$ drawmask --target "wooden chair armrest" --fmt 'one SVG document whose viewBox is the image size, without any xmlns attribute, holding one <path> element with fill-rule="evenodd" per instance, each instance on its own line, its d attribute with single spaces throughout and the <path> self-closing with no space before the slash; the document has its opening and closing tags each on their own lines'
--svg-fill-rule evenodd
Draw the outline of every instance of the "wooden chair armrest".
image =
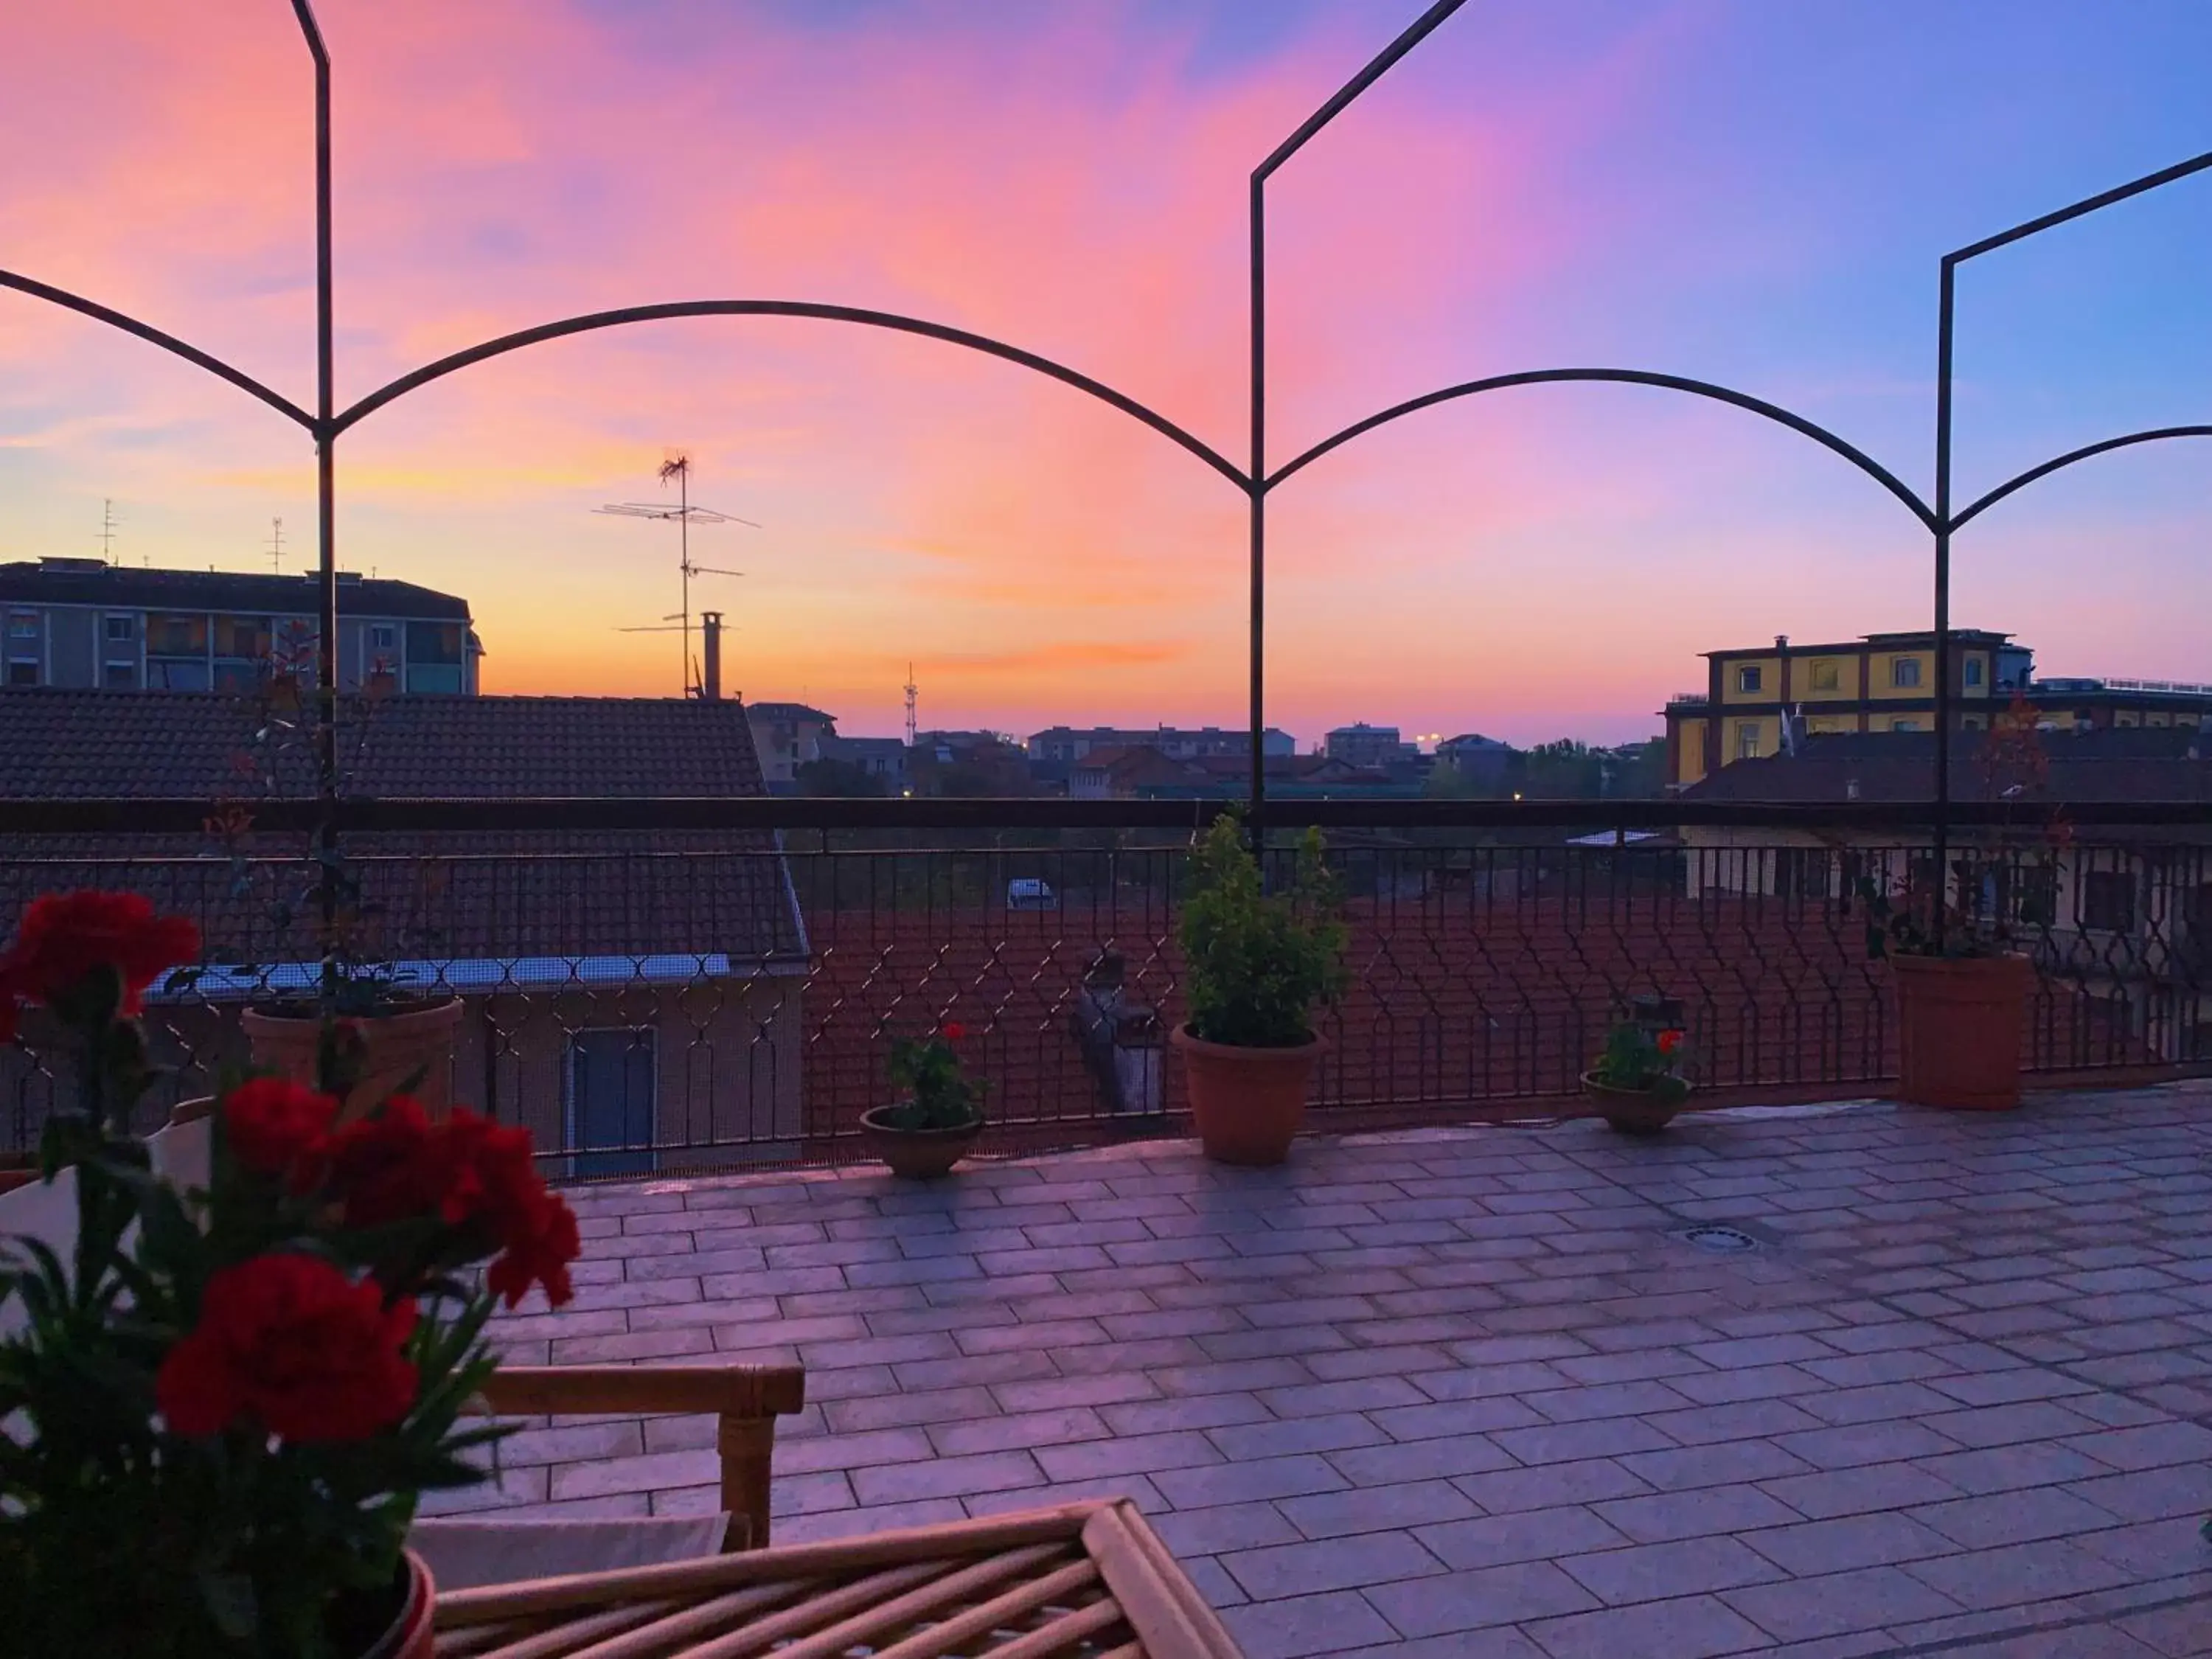
<svg viewBox="0 0 2212 1659">
<path fill-rule="evenodd" d="M 729 1365 L 501 1367 L 483 1386 L 478 1395 L 486 1410 L 499 1415 L 708 1414 L 715 1416 L 721 1475 L 720 1503 L 732 1517 L 727 1548 L 761 1547 L 770 1542 L 769 1498 L 775 1417 L 799 1413 L 805 1406 L 805 1376 L 802 1367 Z"/>
</svg>

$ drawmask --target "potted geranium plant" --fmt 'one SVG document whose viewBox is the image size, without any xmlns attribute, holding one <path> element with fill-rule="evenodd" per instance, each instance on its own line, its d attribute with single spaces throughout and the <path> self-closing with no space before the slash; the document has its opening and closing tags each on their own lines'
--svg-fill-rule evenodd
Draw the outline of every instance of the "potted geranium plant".
<svg viewBox="0 0 2212 1659">
<path fill-rule="evenodd" d="M 1647 1136 L 1661 1132 L 1685 1106 L 1694 1087 L 1681 1073 L 1689 1056 L 1679 1004 L 1665 999 L 1640 999 L 1608 1030 L 1604 1045 L 1580 1080 L 1584 1091 L 1614 1132 Z"/>
<path fill-rule="evenodd" d="M 1893 894 L 1870 876 L 1857 884 L 1865 915 L 1867 954 L 1891 969 L 1898 1022 L 1900 1067 L 1898 1098 L 1910 1103 L 1960 1109 L 1999 1110 L 2019 1106 L 2027 1000 L 2034 975 L 2030 958 L 2015 950 L 2008 919 L 1949 903 L 1927 883 L 1911 884 Z"/>
<path fill-rule="evenodd" d="M 967 1037 L 965 1026 L 949 1021 L 925 1036 L 896 1039 L 885 1065 L 890 1083 L 902 1097 L 896 1102 L 866 1111 L 860 1119 L 863 1136 L 872 1152 L 903 1179 L 933 1179 L 949 1174 L 981 1132 L 986 1122 L 980 1106 L 984 1085 L 966 1077 L 955 1044 Z"/>
<path fill-rule="evenodd" d="M 1185 959 L 1188 1019 L 1170 1039 L 1183 1055 L 1192 1110 L 1206 1155 L 1230 1164 L 1269 1165 L 1282 1162 L 1302 1125 L 1312 1073 L 1322 1044 L 1311 1024 L 1314 1008 L 1333 998 L 1341 984 L 1346 932 L 1318 831 L 1310 830 L 1291 854 L 1286 882 L 1272 893 L 1234 816 L 1218 817 L 1190 855 L 1191 890 L 1183 902 L 1178 933 Z"/>
<path fill-rule="evenodd" d="M 513 1306 L 534 1286 L 563 1303 L 579 1243 L 574 1217 L 535 1173 L 528 1134 L 459 1110 L 440 1123 L 403 1096 L 347 1124 L 336 1099 L 283 1078 L 254 1078 L 225 1090 L 212 1115 L 206 1184 L 185 1190 L 153 1176 L 148 1147 L 128 1133 L 128 1113 L 151 1076 L 131 984 L 188 956 L 186 927 L 150 916 L 144 929 L 68 937 L 68 917 L 121 914 L 124 895 L 72 895 L 47 915 L 64 936 L 37 952 L 15 951 L 2 1008 L 43 1002 L 72 1036 L 78 1104 L 50 1118 L 41 1144 L 46 1177 L 75 1182 L 75 1247 L 63 1253 L 33 1241 L 0 1260 L 0 1304 L 19 1303 L 22 1326 L 0 1344 L 0 1588 L 10 1652 L 149 1659 L 429 1659 L 431 1583 L 404 1543 L 420 1492 L 483 1478 L 465 1455 L 505 1431 L 456 1424 L 495 1362 L 481 1335 L 498 1299 Z"/>
</svg>

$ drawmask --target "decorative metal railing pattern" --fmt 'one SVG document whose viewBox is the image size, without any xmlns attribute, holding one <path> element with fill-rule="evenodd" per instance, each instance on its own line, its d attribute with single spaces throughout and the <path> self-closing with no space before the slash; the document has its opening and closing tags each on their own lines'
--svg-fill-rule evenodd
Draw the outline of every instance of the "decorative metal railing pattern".
<svg viewBox="0 0 2212 1659">
<path fill-rule="evenodd" d="M 858 1115 L 887 1097 L 882 1067 L 889 1037 L 951 1022 L 989 1093 L 993 1146 L 1006 1150 L 1179 1130 L 1183 1097 L 1164 1037 L 1183 1012 L 1176 933 L 1188 832 L 1095 829 L 1002 832 L 573 833 L 554 850 L 483 849 L 481 835 L 416 833 L 357 854 L 365 945 L 416 993 L 459 995 L 466 1010 L 452 1072 L 454 1098 L 532 1129 L 557 1174 L 588 1176 L 713 1164 L 835 1161 L 852 1154 Z M 1312 1115 L 1318 1128 L 1573 1109 L 1577 1076 L 1626 999 L 1654 992 L 1681 1001 L 1701 1086 L 1735 1092 L 1875 1091 L 1897 1064 L 1884 970 L 1868 960 L 1859 879 L 1928 879 L 1924 836 L 1757 827 L 1589 836 L 1398 826 L 1376 805 L 1331 838 L 1352 933 L 1347 992 L 1321 1021 L 1328 1046 Z M 2212 1060 L 2212 832 L 2154 827 L 2084 833 L 2065 846 L 1988 844 L 1956 859 L 1950 890 L 1965 908 L 2004 921 L 2039 967 L 2025 1060 L 2044 1073 L 2180 1066 Z M 99 843 L 15 836 L 0 873 L 0 916 L 42 890 L 83 885 L 135 888 L 200 921 L 212 962 L 192 982 L 157 992 L 149 1010 L 175 1100 L 202 1093 L 246 1057 L 238 1014 L 252 1002 L 312 988 L 321 956 L 315 907 L 296 902 L 307 866 L 289 848 L 235 857 L 166 838 L 158 851 L 116 854 Z M 0 1057 L 0 1146 L 29 1143 L 64 1082 L 63 1060 L 34 1021 Z"/>
</svg>

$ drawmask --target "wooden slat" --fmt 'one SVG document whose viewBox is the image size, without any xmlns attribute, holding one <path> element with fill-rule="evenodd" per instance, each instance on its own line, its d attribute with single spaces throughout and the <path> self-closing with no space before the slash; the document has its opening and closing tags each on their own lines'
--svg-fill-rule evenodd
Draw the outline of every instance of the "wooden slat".
<svg viewBox="0 0 2212 1659">
<path fill-rule="evenodd" d="M 915 1564 L 882 1571 L 770 1617 L 741 1631 L 727 1633 L 683 1651 L 683 1659 L 748 1659 L 788 1638 L 802 1637 L 822 1627 L 826 1621 L 841 1621 L 854 1612 L 898 1595 L 944 1574 L 947 1564 L 940 1560 Z"/>
<path fill-rule="evenodd" d="M 560 1659 L 605 1638 L 651 1620 L 675 1605 L 665 1601 L 629 1603 L 565 1620 L 547 1628 L 528 1629 L 529 1621 L 503 1627 L 511 1633 L 487 1649 L 467 1650 L 483 1653 L 484 1659 Z M 437 1651 L 441 1659 L 447 1651 L 446 1638 L 441 1638 Z"/>
<path fill-rule="evenodd" d="M 569 1414 L 717 1414 L 750 1419 L 796 1413 L 805 1406 L 805 1372 L 800 1366 L 658 1365 L 502 1367 L 484 1382 L 478 1395 L 490 1411 L 500 1415 Z"/>
<path fill-rule="evenodd" d="M 574 1659 L 656 1659 L 657 1656 L 675 1653 L 694 1639 L 716 1634 L 741 1621 L 779 1607 L 821 1587 L 816 1583 L 803 1581 L 743 1589 L 689 1605 L 659 1603 L 663 1615 L 641 1627 L 614 1634 L 574 1656 Z M 503 1652 L 490 1659 L 511 1659 Z"/>
<path fill-rule="evenodd" d="M 885 1532 L 862 1538 L 803 1544 L 596 1574 L 585 1574 L 449 1592 L 438 1599 L 435 1622 L 443 1628 L 636 1598 L 665 1599 L 702 1591 L 719 1592 L 747 1584 L 845 1575 L 934 1557 L 941 1562 L 1050 1541 L 1075 1540 L 1090 1517 L 1106 1506 L 1103 1501 L 1091 1501 L 981 1522 L 946 1523 Z"/>
<path fill-rule="evenodd" d="M 1118 1506 L 1121 1520 L 1137 1545 L 1152 1563 L 1155 1577 L 1181 1604 L 1206 1644 L 1201 1651 L 1211 1659 L 1242 1659 L 1241 1650 L 1212 1605 L 1193 1583 L 1164 1542 L 1135 1505 L 1125 1499 Z"/>
<path fill-rule="evenodd" d="M 1074 1644 L 1121 1623 L 1127 1615 L 1113 1597 L 1108 1597 L 1052 1622 L 1048 1626 L 1024 1634 L 1014 1641 L 989 1650 L 987 1659 L 1048 1659 L 1048 1656 L 1061 1655 Z M 1187 1659 L 1183 1651 L 1170 1649 L 1150 1649 L 1155 1659 Z"/>
<path fill-rule="evenodd" d="M 1084 1528 L 1083 1540 L 1143 1646 L 1160 1659 L 1195 1659 L 1217 1650 L 1150 1559 L 1125 1516 L 1125 1504 L 1118 1503 L 1092 1516 Z"/>
<path fill-rule="evenodd" d="M 1140 1642 L 1133 1642 L 1101 1656 L 1099 1659 L 1148 1659 Z"/>
<path fill-rule="evenodd" d="M 1072 1563 L 1043 1577 L 1018 1586 L 928 1629 L 919 1632 L 875 1655 L 873 1659 L 953 1659 L 950 1650 L 957 1644 L 1007 1626 L 1014 1620 L 1097 1580 L 1097 1565 L 1086 1558 Z"/>
<path fill-rule="evenodd" d="M 779 1651 L 778 1659 L 830 1659 L 881 1634 L 895 1631 L 1009 1578 L 1018 1577 L 1064 1553 L 1069 1545 L 1057 1541 L 1008 1552 L 971 1565 L 941 1579 L 874 1607 L 864 1608 L 837 1624 Z"/>
</svg>

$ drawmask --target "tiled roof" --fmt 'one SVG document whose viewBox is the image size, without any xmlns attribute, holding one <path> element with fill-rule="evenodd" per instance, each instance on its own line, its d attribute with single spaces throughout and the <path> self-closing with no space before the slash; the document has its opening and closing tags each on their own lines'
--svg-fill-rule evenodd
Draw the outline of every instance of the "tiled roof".
<svg viewBox="0 0 2212 1659">
<path fill-rule="evenodd" d="M 435 958 L 726 953 L 742 964 L 799 952 L 802 930 L 772 838 L 757 831 L 668 831 L 617 834 L 548 831 L 349 836 L 345 850 L 359 859 L 366 902 L 388 934 L 380 952 Z M 391 797 L 759 796 L 764 792 L 742 704 L 675 700 L 396 696 L 341 726 L 341 754 L 347 793 Z M 0 695 L 0 798 L 252 797 L 235 763 L 249 747 L 250 710 L 224 696 L 40 690 Z M 315 953 L 273 919 L 283 901 L 299 908 L 312 882 L 297 836 L 250 836 L 245 865 L 234 864 L 210 838 L 188 836 L 15 836 L 0 840 L 0 899 L 10 916 L 35 892 L 62 885 L 131 885 L 198 917 L 213 945 L 256 960 L 306 961 Z M 277 748 L 287 792 L 306 793 L 312 771 L 307 744 L 287 742 Z"/>
<path fill-rule="evenodd" d="M 71 560 L 64 564 L 23 562 L 0 563 L 0 602 L 112 606 L 132 609 L 219 611 L 263 614 L 313 614 L 319 608 L 319 580 L 313 575 L 141 568 Z M 470 621 L 470 610 L 465 599 L 390 579 L 365 579 L 342 573 L 339 600 L 341 616 Z"/>
<path fill-rule="evenodd" d="M 1934 783 L 1934 733 L 1812 734 L 1796 753 L 1734 762 L 1681 792 L 1685 799 L 1795 803 L 1917 801 L 1928 799 Z M 2045 733 L 2039 738 L 2048 761 L 2047 775 L 2033 791 L 2039 799 L 2089 803 L 2212 800 L 2212 763 L 2205 758 L 2204 739 L 2192 728 L 2121 728 L 2082 734 Z M 1984 733 L 1966 732 L 1954 738 L 1950 761 L 1953 799 L 1972 802 L 1999 797 L 2021 780 L 2018 768 L 1984 763 Z"/>
<path fill-rule="evenodd" d="M 836 716 L 801 702 L 754 702 L 747 706 L 753 716 L 778 720 L 834 724 Z"/>
</svg>

